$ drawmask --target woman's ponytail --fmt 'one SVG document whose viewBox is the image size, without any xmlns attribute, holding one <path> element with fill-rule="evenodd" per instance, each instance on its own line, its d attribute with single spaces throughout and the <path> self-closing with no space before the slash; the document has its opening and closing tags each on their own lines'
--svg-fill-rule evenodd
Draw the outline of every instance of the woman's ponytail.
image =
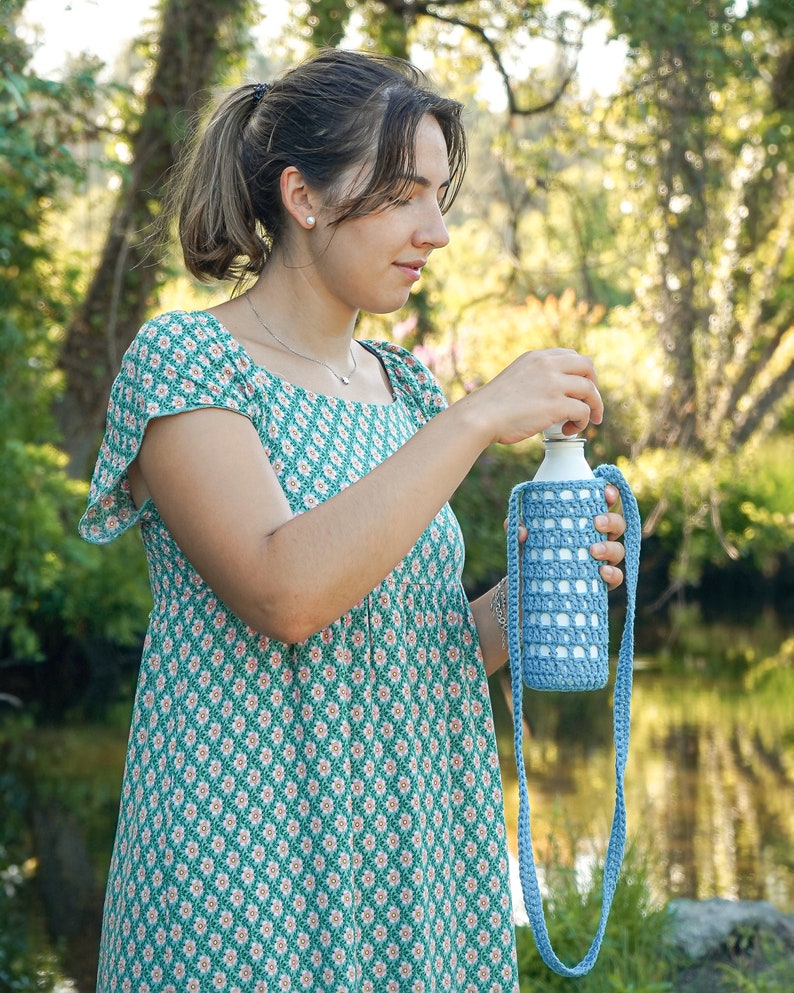
<svg viewBox="0 0 794 993">
<path fill-rule="evenodd" d="M 260 273 L 269 254 L 270 240 L 257 221 L 242 164 L 243 134 L 262 96 L 261 84 L 237 87 L 217 108 L 203 131 L 193 141 L 176 180 L 173 197 L 181 245 L 187 269 L 200 280 L 221 279 L 239 279 L 250 273 Z"/>
</svg>

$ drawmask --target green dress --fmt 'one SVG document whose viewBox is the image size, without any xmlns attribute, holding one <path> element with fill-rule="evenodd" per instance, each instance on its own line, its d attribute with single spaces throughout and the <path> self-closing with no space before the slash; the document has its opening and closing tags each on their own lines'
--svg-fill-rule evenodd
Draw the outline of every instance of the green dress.
<svg viewBox="0 0 794 993">
<path fill-rule="evenodd" d="M 127 476 L 149 419 L 207 406 L 235 410 L 252 421 L 294 513 L 303 513 L 350 485 L 399 448 L 445 401 L 428 370 L 398 345 L 371 342 L 393 385 L 392 403 L 368 404 L 315 394 L 288 383 L 260 368 L 212 315 L 177 311 L 144 324 L 124 357 L 109 403 L 108 420 L 80 530 L 87 541 L 105 543 L 139 523 L 148 559 L 153 599 L 133 711 L 116 838 L 107 888 L 100 958 L 98 992 L 306 991 L 327 993 L 514 992 L 518 990 L 501 787 L 488 689 L 475 629 L 461 582 L 464 552 L 459 525 L 446 505 L 405 558 L 371 593 L 332 624 L 300 644 L 281 644 L 247 627 L 214 595 L 181 551 L 150 500 L 137 510 L 131 499 Z"/>
</svg>

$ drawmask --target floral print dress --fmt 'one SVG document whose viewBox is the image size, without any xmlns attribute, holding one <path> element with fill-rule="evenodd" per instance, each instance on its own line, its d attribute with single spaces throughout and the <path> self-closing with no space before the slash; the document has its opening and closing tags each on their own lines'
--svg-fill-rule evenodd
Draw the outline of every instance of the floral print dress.
<svg viewBox="0 0 794 993">
<path fill-rule="evenodd" d="M 487 685 L 476 633 L 461 582 L 463 547 L 458 523 L 446 505 L 404 559 L 369 595 L 328 627 L 298 645 L 275 642 L 246 626 L 220 601 L 189 563 L 149 500 L 139 509 L 132 503 L 127 476 L 149 420 L 209 405 L 236 411 L 252 421 L 294 513 L 304 513 L 372 470 L 445 405 L 441 391 L 426 368 L 398 345 L 370 342 L 389 375 L 394 395 L 391 404 L 368 404 L 315 394 L 285 382 L 252 362 L 238 342 L 209 313 L 176 311 L 145 323 L 125 355 L 110 398 L 107 425 L 79 532 L 89 541 L 102 544 L 139 523 L 148 559 L 153 601 L 132 717 L 117 833 L 107 886 L 98 992 L 161 993 L 168 991 L 305 991 L 329 993 L 516 992 L 517 982 L 501 786 Z"/>
</svg>

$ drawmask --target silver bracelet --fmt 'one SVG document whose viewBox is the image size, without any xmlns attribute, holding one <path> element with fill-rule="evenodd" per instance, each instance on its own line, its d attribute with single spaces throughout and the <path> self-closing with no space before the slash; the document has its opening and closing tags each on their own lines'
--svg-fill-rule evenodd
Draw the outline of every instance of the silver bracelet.
<svg viewBox="0 0 794 993">
<path fill-rule="evenodd" d="M 506 576 L 501 579 L 492 592 L 490 604 L 490 609 L 501 630 L 501 647 L 506 649 L 506 638 L 508 625 L 507 620 L 506 586 L 507 582 Z"/>
</svg>

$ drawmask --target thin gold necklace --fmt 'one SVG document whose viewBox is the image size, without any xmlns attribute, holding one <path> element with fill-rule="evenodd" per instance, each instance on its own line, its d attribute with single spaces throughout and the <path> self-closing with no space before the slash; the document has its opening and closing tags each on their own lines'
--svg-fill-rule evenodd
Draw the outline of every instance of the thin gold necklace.
<svg viewBox="0 0 794 993">
<path fill-rule="evenodd" d="M 351 345 L 350 350 L 350 355 L 353 365 L 352 370 L 346 375 L 341 375 L 334 370 L 332 366 L 322 360 L 316 358 L 305 354 L 298 351 L 272 331 L 261 317 L 249 295 L 247 289 L 244 294 L 254 314 L 258 321 L 271 337 L 290 352 L 297 356 L 323 366 L 331 372 L 342 384 L 346 386 L 350 384 L 350 377 L 357 371 L 357 364 Z"/>
</svg>

